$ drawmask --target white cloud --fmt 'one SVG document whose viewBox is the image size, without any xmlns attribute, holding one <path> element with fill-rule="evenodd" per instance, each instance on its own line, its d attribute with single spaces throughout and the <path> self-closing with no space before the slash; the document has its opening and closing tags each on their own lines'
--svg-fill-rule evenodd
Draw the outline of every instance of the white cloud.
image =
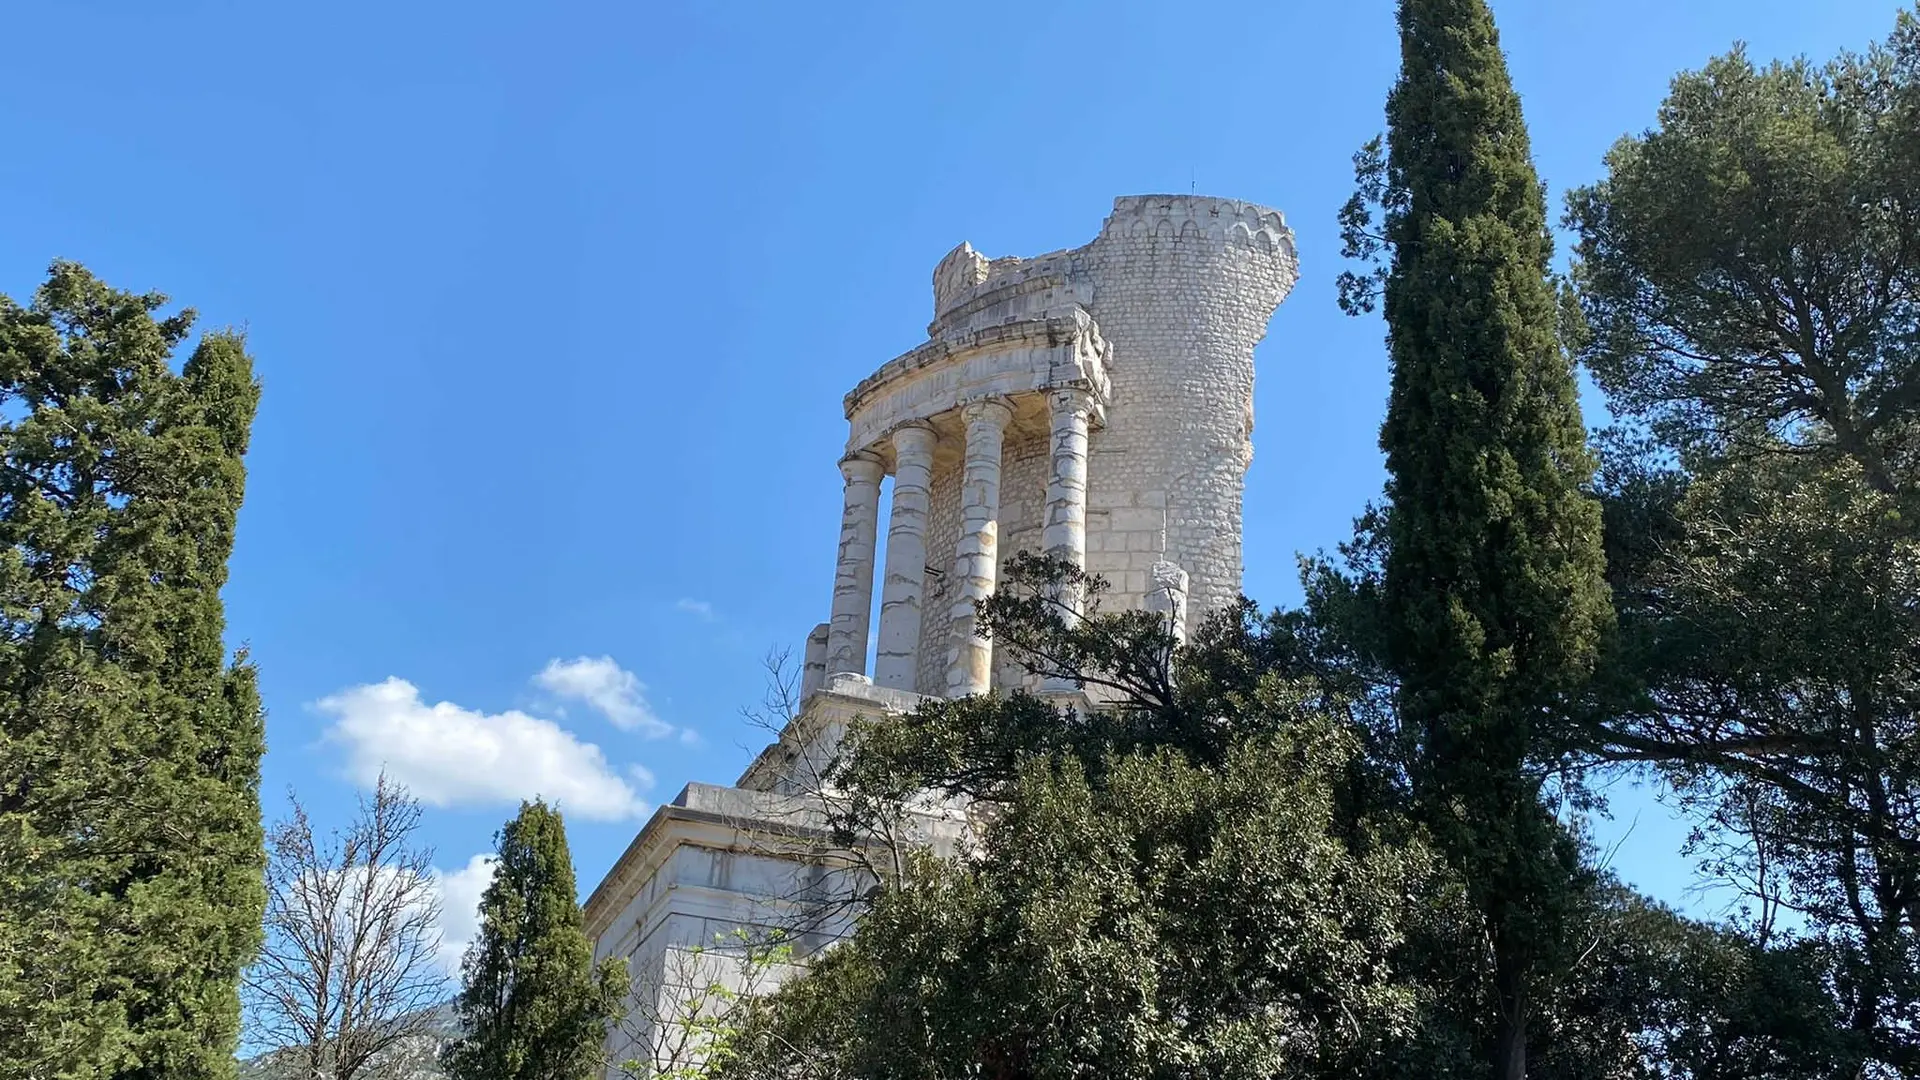
<svg viewBox="0 0 1920 1080">
<path fill-rule="evenodd" d="M 617 775 L 597 746 L 582 742 L 555 723 L 514 710 L 492 715 L 446 702 L 426 705 L 413 684 L 393 676 L 383 682 L 353 687 L 316 702 L 315 709 L 335 718 L 326 738 L 347 747 L 349 776 L 370 788 L 383 770 L 425 804 L 442 807 L 511 805 L 539 795 L 582 819 L 617 820 L 637 816 L 646 809 L 634 789 Z"/>
<path fill-rule="evenodd" d="M 623 669 L 609 656 L 594 658 L 582 656 L 569 661 L 551 660 L 535 678 L 535 684 L 561 699 L 582 701 L 603 714 L 616 726 L 624 730 L 638 730 L 649 737 L 663 737 L 673 733 L 674 727 L 657 716 L 644 696 L 645 686 L 630 672 Z"/>
<path fill-rule="evenodd" d="M 440 967 L 451 977 L 459 977 L 461 960 L 468 945 L 479 933 L 478 907 L 483 894 L 494 877 L 495 859 L 490 853 L 473 855 L 464 868 L 450 871 L 436 869 L 435 875 L 441 906 L 441 940 L 439 954 Z"/>
<path fill-rule="evenodd" d="M 704 622 L 715 622 L 718 618 L 711 602 L 692 598 L 682 598 L 677 601 L 675 606 L 678 611 L 692 615 Z"/>
</svg>

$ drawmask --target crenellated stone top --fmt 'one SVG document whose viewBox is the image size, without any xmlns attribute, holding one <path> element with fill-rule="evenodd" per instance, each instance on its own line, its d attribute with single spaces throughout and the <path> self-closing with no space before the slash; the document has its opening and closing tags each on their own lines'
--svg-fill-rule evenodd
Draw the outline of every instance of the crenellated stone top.
<svg viewBox="0 0 1920 1080">
<path fill-rule="evenodd" d="M 1279 211 L 1247 201 L 1195 195 L 1147 194 L 1118 197 L 1102 228 L 1102 237 L 1156 236 L 1168 239 L 1201 239 L 1271 252 L 1290 260 L 1295 257 L 1292 234 Z M 991 260 L 964 241 L 941 259 L 933 274 L 935 318 L 928 335 L 983 307 L 1044 288 L 1061 286 L 1074 277 L 1075 262 L 1088 248 L 1065 249 L 1031 257 L 1009 256 Z M 1087 297 L 1077 294 L 1074 299 L 1084 304 Z"/>
<path fill-rule="evenodd" d="M 1206 196 L 1157 194 L 1118 197 L 1101 233 L 1107 237 L 1201 238 L 1272 252 L 1293 260 L 1296 255 L 1291 231 L 1279 211 L 1250 202 Z"/>
</svg>

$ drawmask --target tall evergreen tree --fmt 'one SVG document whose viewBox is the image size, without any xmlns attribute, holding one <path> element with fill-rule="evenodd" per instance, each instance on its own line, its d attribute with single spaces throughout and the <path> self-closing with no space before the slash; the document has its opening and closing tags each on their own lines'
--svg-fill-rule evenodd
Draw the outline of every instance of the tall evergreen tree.
<svg viewBox="0 0 1920 1080">
<path fill-rule="evenodd" d="M 584 930 L 562 816 L 541 800 L 523 804 L 519 813 L 499 834 L 495 876 L 481 900 L 482 929 L 463 962 L 464 986 L 457 1003 L 465 1036 L 447 1049 L 444 1061 L 452 1080 L 583 1080 L 598 1073 L 606 1028 L 624 992 L 624 973 L 613 963 L 596 968 Z"/>
<path fill-rule="evenodd" d="M 1400 0 L 1402 71 L 1387 101 L 1387 154 L 1362 154 L 1362 193 L 1343 215 L 1351 251 L 1391 251 L 1382 289 L 1392 365 L 1391 399 L 1381 438 L 1389 471 L 1382 637 L 1386 661 L 1397 678 L 1399 723 L 1415 742 L 1411 777 L 1430 829 L 1466 879 L 1492 949 L 1494 1012 L 1489 1049 L 1494 1077 L 1525 1076 L 1528 1024 L 1540 994 L 1540 979 L 1580 874 L 1577 848 L 1541 803 L 1542 768 L 1561 748 L 1555 703 L 1584 681 L 1609 617 L 1598 505 L 1585 489 L 1593 474 L 1568 356 L 1560 343 L 1543 190 L 1531 163 L 1528 135 L 1485 0 Z M 1384 206 L 1384 229 L 1367 236 L 1367 194 Z M 1357 298 L 1352 276 L 1343 282 L 1343 302 Z"/>
<path fill-rule="evenodd" d="M 0 296 L 0 1047 L 0 1076 L 201 1078 L 231 1075 L 239 1023 L 238 978 L 258 944 L 263 897 L 258 777 L 264 730 L 253 668 L 243 658 L 227 662 L 221 597 L 245 478 L 242 463 L 259 393 L 241 337 L 226 332 L 204 335 L 179 373 L 170 364 L 194 319 L 191 311 L 156 319 L 165 297 L 116 292 L 75 264 L 57 262 L 27 308 Z"/>
</svg>

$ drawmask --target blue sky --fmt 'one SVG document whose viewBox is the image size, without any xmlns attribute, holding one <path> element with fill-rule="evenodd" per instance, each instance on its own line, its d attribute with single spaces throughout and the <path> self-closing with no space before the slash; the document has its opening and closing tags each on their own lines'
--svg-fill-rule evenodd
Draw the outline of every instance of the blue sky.
<svg viewBox="0 0 1920 1080">
<path fill-rule="evenodd" d="M 1334 545 L 1382 481 L 1376 438 L 1387 386 L 1381 324 L 1338 314 L 1336 210 L 1351 189 L 1350 153 L 1376 131 L 1398 56 L 1389 3 L 755 4 L 658 0 L 648 3 L 101 3 L 24 5 L 11 12 L 0 103 L 9 149 L 0 159 L 0 291 L 24 299 L 52 257 L 76 258 L 122 288 L 165 290 L 212 325 L 246 326 L 265 388 L 227 605 L 232 641 L 251 643 L 269 708 L 268 813 L 295 786 L 323 822 L 340 820 L 365 774 L 386 760 L 434 804 L 426 822 L 456 908 L 478 880 L 468 867 L 531 784 L 564 795 L 582 891 L 589 890 L 655 804 L 690 779 L 730 782 L 764 739 L 739 717 L 760 695 L 759 657 L 826 618 L 839 514 L 843 391 L 925 335 L 933 263 L 963 238 L 990 255 L 1031 254 L 1086 242 L 1117 194 L 1196 190 L 1279 207 L 1297 233 L 1303 277 L 1258 352 L 1256 452 L 1246 498 L 1247 592 L 1268 604 L 1296 599 L 1295 553 Z M 1595 178 L 1609 143 L 1647 125 L 1672 75 L 1744 39 L 1755 56 L 1826 55 L 1885 36 L 1894 0 L 1508 0 L 1495 6 L 1543 176 L 1555 193 Z M 1676 825 L 1627 791 L 1609 837 L 1640 816 L 1616 863 L 1644 887 L 1678 900 L 1688 884 Z M 472 764 L 504 746 L 505 766 Z"/>
</svg>

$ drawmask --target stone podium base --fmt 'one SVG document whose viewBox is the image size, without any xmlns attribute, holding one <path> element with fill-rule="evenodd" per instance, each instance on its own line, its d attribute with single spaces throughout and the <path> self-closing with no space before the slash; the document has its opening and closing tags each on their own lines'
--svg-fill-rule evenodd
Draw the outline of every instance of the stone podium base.
<svg viewBox="0 0 1920 1080">
<path fill-rule="evenodd" d="M 625 959 L 632 986 L 625 1019 L 610 1034 L 607 1050 L 617 1077 L 621 1061 L 652 1061 L 660 1069 L 694 1064 L 699 1047 L 688 1045 L 687 1019 L 722 1007 L 734 995 L 768 992 L 803 969 L 808 959 L 851 932 L 862 899 L 876 882 L 870 866 L 891 853 L 836 845 L 828 821 L 835 794 L 821 782 L 848 727 L 862 716 L 905 713 L 923 699 L 916 694 L 876 687 L 859 675 L 835 675 L 809 696 L 777 740 L 761 753 L 733 787 L 690 783 L 669 803 L 658 808 L 585 904 L 585 929 L 595 943 L 596 959 Z M 959 811 L 930 806 L 913 813 L 907 842 L 948 855 L 956 849 L 965 825 Z"/>
</svg>

